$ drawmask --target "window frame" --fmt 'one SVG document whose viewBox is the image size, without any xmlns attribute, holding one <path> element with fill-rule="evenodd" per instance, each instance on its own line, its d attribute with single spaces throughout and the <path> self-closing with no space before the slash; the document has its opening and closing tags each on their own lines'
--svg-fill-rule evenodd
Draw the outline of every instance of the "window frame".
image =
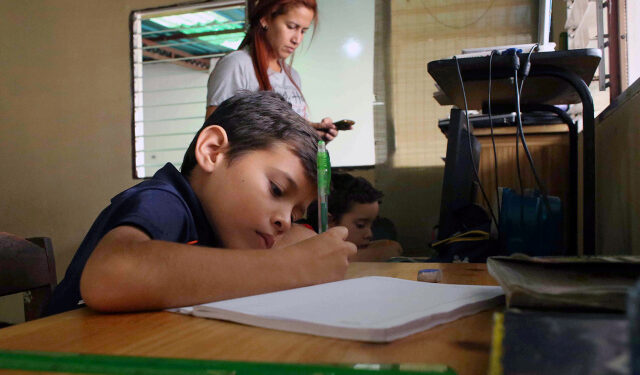
<svg viewBox="0 0 640 375">
<path fill-rule="evenodd" d="M 244 26 L 242 30 L 246 31 L 246 16 L 247 2 L 243 0 L 210 0 L 197 3 L 182 4 L 133 10 L 130 14 L 129 20 L 130 66 L 131 130 L 131 170 L 133 179 L 147 179 L 152 177 L 152 173 L 140 172 L 145 169 L 144 156 L 145 148 L 139 149 L 137 140 L 144 138 L 144 88 L 142 82 L 144 75 L 142 28 L 142 19 L 152 16 L 193 13 L 209 10 L 222 10 L 240 7 L 244 7 Z M 224 56 L 227 52 L 200 56 L 197 59 L 206 58 L 210 59 Z M 196 60 L 183 57 L 169 59 L 169 61 Z M 206 101 L 203 96 L 203 104 L 202 115 L 204 120 Z"/>
</svg>

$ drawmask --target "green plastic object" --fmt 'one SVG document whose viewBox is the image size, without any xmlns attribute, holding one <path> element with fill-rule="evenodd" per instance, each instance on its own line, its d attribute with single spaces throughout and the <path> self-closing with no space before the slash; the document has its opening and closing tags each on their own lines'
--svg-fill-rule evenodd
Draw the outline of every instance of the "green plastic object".
<svg viewBox="0 0 640 375">
<path fill-rule="evenodd" d="M 273 363 L 261 362 L 240 362 L 188 359 L 149 357 L 119 356 L 69 353 L 0 350 L 0 369 L 16 370 L 95 374 L 144 375 L 150 374 L 159 375 L 205 374 L 212 375 L 367 375 L 455 375 L 454 371 L 445 365 L 413 364 L 340 364 L 336 365 L 320 364 Z"/>
<path fill-rule="evenodd" d="M 319 233 L 324 233 L 328 228 L 328 200 L 330 191 L 331 169 L 329 154 L 326 149 L 326 145 L 323 140 L 318 141 L 317 166 L 318 200 L 318 229 Z"/>
</svg>

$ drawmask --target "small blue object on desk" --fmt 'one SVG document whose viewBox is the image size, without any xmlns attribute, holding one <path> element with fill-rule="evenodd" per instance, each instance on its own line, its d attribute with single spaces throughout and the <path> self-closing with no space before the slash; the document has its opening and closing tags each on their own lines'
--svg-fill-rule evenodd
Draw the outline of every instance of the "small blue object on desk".
<svg viewBox="0 0 640 375">
<path fill-rule="evenodd" d="M 515 190 L 508 188 L 501 188 L 501 199 L 502 205 L 499 217 L 500 245 L 503 252 L 507 254 L 522 253 L 533 256 L 549 256 L 563 253 L 563 241 L 562 232 L 563 224 L 562 203 L 559 197 L 547 196 L 548 208 L 543 204 L 544 200 L 541 193 L 537 190 L 533 190 L 520 195 Z"/>
<path fill-rule="evenodd" d="M 417 281 L 421 281 L 430 282 L 436 283 L 441 281 L 442 279 L 442 271 L 439 269 L 425 269 L 418 271 Z"/>
</svg>

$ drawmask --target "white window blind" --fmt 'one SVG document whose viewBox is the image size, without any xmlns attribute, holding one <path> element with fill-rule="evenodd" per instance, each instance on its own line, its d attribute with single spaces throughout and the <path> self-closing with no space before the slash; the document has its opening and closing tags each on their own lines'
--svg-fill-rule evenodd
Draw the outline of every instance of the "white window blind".
<svg viewBox="0 0 640 375">
<path fill-rule="evenodd" d="M 135 11 L 131 16 L 132 35 L 133 117 L 134 177 L 141 178 L 150 177 L 168 161 L 180 168 L 185 151 L 197 130 L 201 127 L 205 119 L 207 82 L 210 73 L 219 57 L 237 48 L 245 34 L 245 1 L 216 1 L 187 6 Z"/>
</svg>

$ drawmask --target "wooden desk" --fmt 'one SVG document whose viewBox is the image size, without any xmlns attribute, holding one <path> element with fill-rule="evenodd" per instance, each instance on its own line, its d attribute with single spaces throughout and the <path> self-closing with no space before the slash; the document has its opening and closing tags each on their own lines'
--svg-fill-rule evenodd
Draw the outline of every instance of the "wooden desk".
<svg viewBox="0 0 640 375">
<path fill-rule="evenodd" d="M 0 349 L 26 350 L 162 357 L 275 362 L 324 363 L 445 363 L 461 374 L 485 374 L 488 369 L 493 311 L 486 311 L 386 344 L 376 344 L 327 338 L 265 329 L 165 312 L 114 314 L 99 314 L 85 308 L 5 328 L 0 330 Z M 486 264 L 374 263 L 352 263 L 348 272 L 349 278 L 372 275 L 381 275 L 415 280 L 419 269 L 438 268 L 443 269 L 443 283 L 459 284 L 498 285 L 487 273 Z"/>
</svg>

